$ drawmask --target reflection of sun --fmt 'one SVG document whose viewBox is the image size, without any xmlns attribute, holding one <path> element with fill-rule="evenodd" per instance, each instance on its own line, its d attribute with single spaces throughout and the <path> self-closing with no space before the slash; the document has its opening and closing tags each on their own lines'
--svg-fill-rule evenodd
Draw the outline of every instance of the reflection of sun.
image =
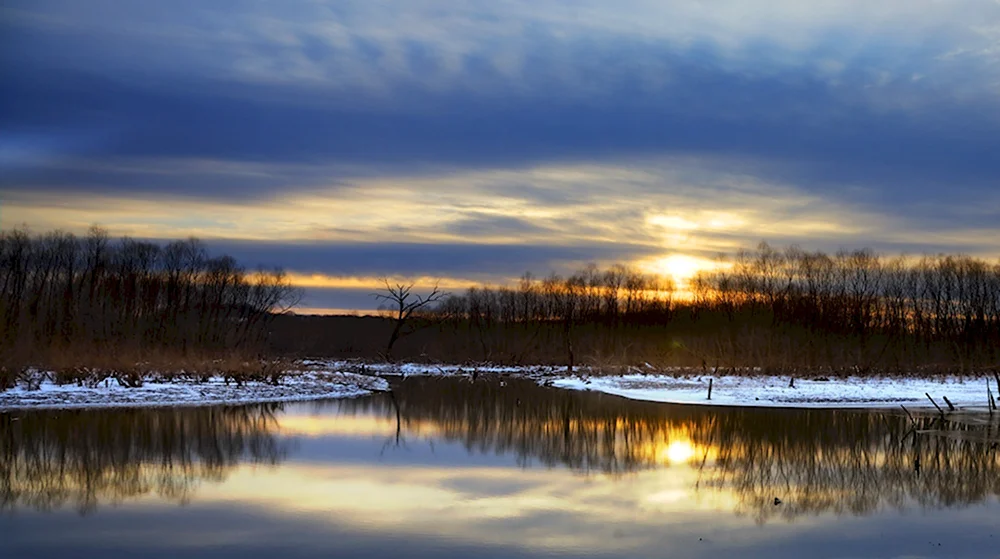
<svg viewBox="0 0 1000 559">
<path fill-rule="evenodd" d="M 661 456 L 667 461 L 672 464 L 687 463 L 696 452 L 690 441 L 682 441 L 678 440 L 670 443 L 666 448 L 661 451 Z"/>
</svg>

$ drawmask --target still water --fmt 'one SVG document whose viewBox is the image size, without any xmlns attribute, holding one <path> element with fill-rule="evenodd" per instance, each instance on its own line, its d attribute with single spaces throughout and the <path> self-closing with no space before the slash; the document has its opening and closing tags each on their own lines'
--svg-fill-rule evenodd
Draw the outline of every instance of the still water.
<svg viewBox="0 0 1000 559">
<path fill-rule="evenodd" d="M 997 426 L 949 433 L 912 433 L 910 420 L 898 413 L 703 408 L 641 403 L 598 394 L 561 391 L 515 381 L 412 378 L 395 382 L 395 395 L 302 404 L 176 409 L 22 412 L 0 415 L 0 557 L 374 557 L 810 557 L 1000 557 L 1000 452 L 990 436 Z M 918 418 L 924 428 L 934 418 Z"/>
</svg>

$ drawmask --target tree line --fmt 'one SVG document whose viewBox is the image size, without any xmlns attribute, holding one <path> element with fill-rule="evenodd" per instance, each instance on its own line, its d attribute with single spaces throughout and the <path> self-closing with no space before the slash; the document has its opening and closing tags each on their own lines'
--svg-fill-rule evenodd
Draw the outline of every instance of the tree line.
<svg viewBox="0 0 1000 559">
<path fill-rule="evenodd" d="M 0 350 L 4 367 L 14 367 L 88 355 L 126 354 L 139 358 L 160 352 L 175 355 L 261 350 L 265 347 L 269 320 L 273 313 L 283 311 L 295 303 L 298 294 L 280 269 L 248 271 L 229 256 L 209 256 L 205 244 L 194 238 L 161 244 L 128 238 L 112 240 L 106 230 L 95 227 L 82 237 L 59 231 L 33 235 L 22 229 L 0 232 Z"/>
<path fill-rule="evenodd" d="M 1000 366 L 1000 263 L 963 255 L 887 257 L 868 249 L 827 253 L 806 251 L 794 246 L 781 250 L 763 242 L 753 250 L 741 250 L 729 266 L 698 274 L 682 293 L 669 281 L 621 264 L 602 269 L 593 264 L 570 276 L 553 275 L 540 279 L 528 273 L 514 286 L 477 286 L 444 298 L 421 315 L 425 325 L 438 325 L 433 334 L 423 334 L 409 344 L 409 355 L 452 361 L 464 359 L 513 363 L 613 365 L 640 365 L 646 363 L 782 373 L 808 371 L 834 374 L 971 372 Z"/>
<path fill-rule="evenodd" d="M 730 265 L 698 275 L 683 292 L 666 279 L 623 265 L 589 266 L 569 276 L 524 274 L 513 286 L 479 286 L 451 296 L 436 291 L 429 304 L 411 313 L 404 306 L 415 296 L 406 290 L 387 346 L 376 347 L 368 357 L 391 354 L 391 358 L 534 364 L 609 366 L 693 366 L 735 372 L 760 369 L 774 373 L 816 372 L 833 374 L 969 372 L 1000 367 L 1000 263 L 963 255 L 888 257 L 867 249 L 829 253 L 761 245 L 738 253 Z M 135 361 L 159 354 L 175 356 L 261 353 L 274 348 L 268 334 L 275 314 L 294 306 L 298 295 L 281 270 L 246 270 L 229 256 L 210 256 L 204 244 L 194 238 L 162 244 L 127 238 L 115 240 L 96 226 L 82 237 L 60 231 L 34 235 L 19 229 L 0 233 L 0 366 L 10 371 L 29 364 L 53 366 L 62 361 L 121 355 Z M 429 328 L 401 330 L 400 316 Z M 362 339 L 355 351 L 368 352 Z"/>
<path fill-rule="evenodd" d="M 619 323 L 638 323 L 661 320 L 670 315 L 675 287 L 670 280 L 641 272 L 633 267 L 617 264 L 603 271 L 595 264 L 590 264 L 582 270 L 564 277 L 554 273 L 540 280 L 529 272 L 524 274 L 515 287 L 502 286 L 495 288 L 484 286 L 470 288 L 464 295 L 453 295 L 445 299 L 437 308 L 438 312 L 452 316 L 466 316 L 472 321 L 491 325 L 495 323 L 523 323 L 535 321 L 598 322 L 611 325 Z"/>
<path fill-rule="evenodd" d="M 949 368 L 967 372 L 977 368 L 1000 367 L 1000 264 L 964 255 L 941 255 L 916 258 L 882 256 L 871 250 L 840 251 L 832 255 L 821 252 L 808 252 L 793 246 L 781 251 L 763 242 L 753 251 L 739 251 L 732 268 L 701 275 L 695 283 L 693 309 L 723 314 L 728 325 L 761 321 L 771 337 L 799 333 L 798 338 L 810 342 L 801 350 L 816 364 L 832 359 L 833 348 L 822 340 L 848 347 L 858 369 Z"/>
<path fill-rule="evenodd" d="M 591 334 L 596 333 L 617 343 L 622 329 L 638 325 L 656 324 L 670 320 L 674 309 L 673 299 L 674 285 L 667 279 L 643 273 L 632 267 L 619 264 L 604 270 L 592 264 L 578 272 L 565 277 L 554 273 L 540 280 L 530 273 L 524 274 L 516 286 L 482 286 L 469 288 L 464 294 L 445 297 L 426 315 L 455 332 L 464 331 L 467 344 L 473 345 L 465 350 L 486 361 L 552 361 L 552 356 L 539 356 L 540 347 L 559 355 L 572 370 L 582 346 L 585 361 L 595 348 L 604 347 Z"/>
</svg>

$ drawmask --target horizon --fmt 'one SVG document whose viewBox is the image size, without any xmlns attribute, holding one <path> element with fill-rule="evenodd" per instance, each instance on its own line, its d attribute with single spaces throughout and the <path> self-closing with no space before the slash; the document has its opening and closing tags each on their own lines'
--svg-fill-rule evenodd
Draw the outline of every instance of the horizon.
<svg viewBox="0 0 1000 559">
<path fill-rule="evenodd" d="M 992 260 L 1000 256 L 1000 157 L 1000 3 L 992 0 L 777 3 L 719 2 L 709 12 L 692 0 L 661 2 L 630 0 L 616 9 L 599 2 L 401 2 L 352 0 L 340 2 L 157 2 L 13 0 L 0 9 L 0 31 L 9 47 L 0 56 L 6 79 L 0 91 L 0 228 L 81 232 L 98 223 L 113 235 L 165 241 L 195 236 L 246 266 L 281 266 L 306 294 L 297 310 L 373 312 L 374 279 L 387 275 L 452 286 L 514 283 L 523 272 L 568 274 L 591 262 L 603 266 L 620 262 L 679 282 L 760 241 L 812 250 L 872 248 L 883 255 L 961 253 Z"/>
</svg>

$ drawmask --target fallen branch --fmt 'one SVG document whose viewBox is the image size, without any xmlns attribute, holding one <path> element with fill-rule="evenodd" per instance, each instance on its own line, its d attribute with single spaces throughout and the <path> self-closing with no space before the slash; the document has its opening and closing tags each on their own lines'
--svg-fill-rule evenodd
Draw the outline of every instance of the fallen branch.
<svg viewBox="0 0 1000 559">
<path fill-rule="evenodd" d="M 946 396 L 942 396 L 943 400 L 945 401 L 949 408 L 949 411 L 955 411 L 955 407 Z"/>
<path fill-rule="evenodd" d="M 908 410 L 902 405 L 900 405 L 900 406 L 907 416 L 911 422 L 915 425 L 916 423 L 915 419 L 914 418 Z"/>
<path fill-rule="evenodd" d="M 929 394 L 930 393 L 925 393 L 926 396 L 931 402 L 938 411 L 943 418 L 944 414 L 944 413 L 942 409 L 934 400 Z"/>
</svg>

